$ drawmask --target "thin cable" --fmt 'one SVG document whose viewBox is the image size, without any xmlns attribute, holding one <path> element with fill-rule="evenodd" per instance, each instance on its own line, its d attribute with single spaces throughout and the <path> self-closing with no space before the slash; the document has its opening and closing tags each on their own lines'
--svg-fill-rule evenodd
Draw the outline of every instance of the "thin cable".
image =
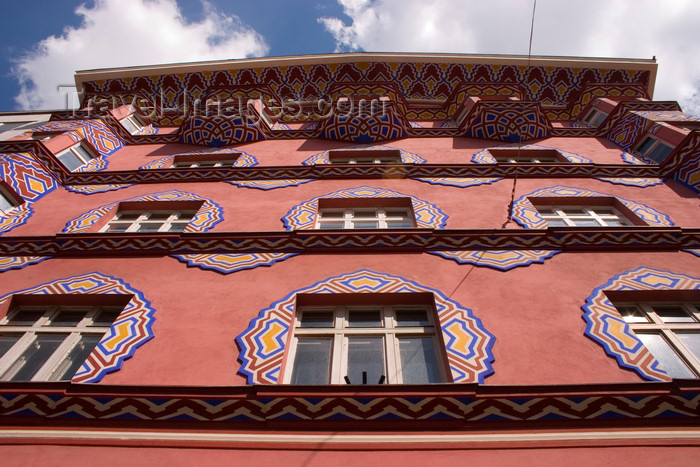
<svg viewBox="0 0 700 467">
<path fill-rule="evenodd" d="M 521 143 L 520 135 L 518 135 L 518 150 L 516 158 L 516 165 L 510 202 L 508 208 L 507 219 L 501 227 L 502 230 L 512 219 L 514 200 L 518 176 L 518 172 L 520 159 Z M 531 26 L 529 40 L 527 69 L 529 70 L 531 66 L 531 58 L 532 42 L 534 30 L 534 25 L 536 5 L 536 0 L 533 0 L 533 7 L 531 21 Z M 480 250 L 476 260 L 457 285 L 448 296 L 449 299 L 465 281 L 478 264 L 486 250 Z"/>
<path fill-rule="evenodd" d="M 522 138 L 518 134 L 518 149 L 516 157 L 515 171 L 510 200 L 507 209 L 507 216 L 505 222 L 502 224 L 501 229 L 505 228 L 512 220 L 514 204 L 514 200 L 518 178 L 522 144 Z M 530 70 L 531 64 L 531 59 L 532 43 L 534 32 L 534 28 L 536 5 L 536 0 L 533 0 L 533 6 L 531 20 L 531 26 L 529 40 L 527 69 Z"/>
</svg>

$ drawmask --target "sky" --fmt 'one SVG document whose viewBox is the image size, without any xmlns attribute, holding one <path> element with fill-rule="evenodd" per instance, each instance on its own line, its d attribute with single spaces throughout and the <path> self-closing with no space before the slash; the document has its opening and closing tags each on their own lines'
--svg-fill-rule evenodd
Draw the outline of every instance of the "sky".
<svg viewBox="0 0 700 467">
<path fill-rule="evenodd" d="M 0 111 L 39 109 L 62 109 L 66 107 L 65 85 L 73 84 L 75 70 L 209 60 L 357 51 L 376 52 L 433 52 L 528 55 L 533 0 L 300 0 L 59 0 L 32 0 L 28 2 L 5 2 L 0 20 Z M 697 33 L 700 22 L 700 0 L 537 0 L 531 49 L 533 55 L 644 58 L 656 57 L 659 64 L 654 100 L 677 100 L 686 112 L 700 117 L 700 38 Z"/>
</svg>

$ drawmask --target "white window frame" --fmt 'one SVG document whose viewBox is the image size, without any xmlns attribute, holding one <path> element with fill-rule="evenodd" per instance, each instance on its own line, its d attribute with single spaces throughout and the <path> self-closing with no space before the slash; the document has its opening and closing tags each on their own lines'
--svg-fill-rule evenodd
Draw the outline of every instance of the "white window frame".
<svg viewBox="0 0 700 467">
<path fill-rule="evenodd" d="M 435 322 L 435 314 L 431 306 L 399 305 L 359 306 L 346 305 L 335 306 L 307 306 L 298 308 L 293 324 L 293 335 L 287 355 L 287 364 L 284 371 L 283 381 L 288 384 L 291 382 L 294 369 L 294 362 L 299 338 L 310 337 L 327 337 L 332 339 L 329 371 L 330 381 L 326 384 L 347 384 L 345 377 L 348 371 L 348 363 L 349 337 L 382 337 L 384 357 L 384 384 L 403 384 L 399 341 L 399 337 L 424 337 L 432 339 L 440 382 L 448 382 L 444 360 L 444 354 L 438 335 L 439 327 Z M 380 310 L 381 326 L 375 327 L 351 327 L 349 321 L 349 313 L 353 311 L 369 311 Z M 397 326 L 396 310 L 425 311 L 429 324 L 425 326 Z M 301 327 L 303 312 L 328 312 L 333 314 L 333 327 Z M 363 384 L 363 381 L 350 381 L 350 384 Z M 367 384 L 379 384 L 379 381 L 367 381 Z"/>
<path fill-rule="evenodd" d="M 63 164 L 66 169 L 72 172 L 84 166 L 93 159 L 97 158 L 93 151 L 80 142 L 56 154 L 56 158 Z M 68 157 L 72 157 L 83 163 L 71 169 L 66 163 L 65 161 Z"/>
<path fill-rule="evenodd" d="M 379 207 L 369 206 L 366 207 L 324 208 L 319 208 L 317 216 L 315 228 L 324 230 L 335 229 L 379 229 L 402 228 L 415 228 L 415 217 L 411 208 L 398 206 L 396 207 Z M 412 224 L 408 227 L 390 227 L 390 223 L 394 221 L 406 221 Z M 355 224 L 361 222 L 376 222 L 378 227 L 355 227 Z M 335 224 L 343 222 L 343 227 L 326 227 L 326 225 L 333 223 Z M 367 213 L 372 212 L 372 216 L 367 215 L 365 216 L 357 214 L 363 211 Z M 404 214 L 401 217 L 392 215 L 400 211 Z"/>
<path fill-rule="evenodd" d="M 525 156 L 518 158 L 507 156 L 493 156 L 499 164 L 533 163 L 537 164 L 544 163 L 562 163 L 562 161 L 553 156 L 538 157 L 534 156 Z"/>
<path fill-rule="evenodd" d="M 631 328 L 637 335 L 644 334 L 659 334 L 675 353 L 681 363 L 685 365 L 691 373 L 695 373 L 695 378 L 700 377 L 700 355 L 693 354 L 677 335 L 676 332 L 681 331 L 700 334 L 700 303 L 692 302 L 662 302 L 651 301 L 647 302 L 615 302 L 615 306 Z M 690 321 L 686 322 L 667 322 L 654 310 L 654 306 L 660 307 L 671 306 L 679 306 L 687 313 Z"/>
<path fill-rule="evenodd" d="M 595 128 L 599 127 L 608 116 L 609 114 L 600 110 L 596 108 L 592 108 L 584 118 L 583 120 L 588 124 Z"/>
<path fill-rule="evenodd" d="M 160 209 L 147 210 L 131 209 L 126 209 L 118 211 L 112 219 L 104 226 L 100 230 L 100 232 L 130 233 L 135 232 L 183 232 L 197 213 L 197 209 L 166 210 Z M 161 224 L 157 230 L 141 230 L 143 226 L 153 225 L 154 224 Z M 172 225 L 183 224 L 186 217 L 187 223 L 182 230 L 171 230 Z M 129 225 L 125 230 L 110 230 L 116 225 Z M 154 215 L 161 218 L 153 219 Z M 163 218 L 164 214 L 168 216 Z"/>
<path fill-rule="evenodd" d="M 402 162 L 400 150 L 329 150 L 328 160 L 332 164 L 401 164 Z"/>
<path fill-rule="evenodd" d="M 93 325 L 98 314 L 102 311 L 121 312 L 124 306 L 53 306 L 19 306 L 10 311 L 7 316 L 0 320 L 0 335 L 20 335 L 19 339 L 0 358 L 0 381 L 11 381 L 13 376 L 22 368 L 13 368 L 24 353 L 34 342 L 38 336 L 57 335 L 65 335 L 63 340 L 56 349 L 44 362 L 36 373 L 32 376 L 31 381 L 54 381 L 59 380 L 60 373 L 66 369 L 72 362 L 66 359 L 80 341 L 83 336 L 91 336 L 100 337 L 97 342 L 108 332 L 111 325 L 101 326 Z M 85 316 L 74 326 L 51 326 L 52 321 L 60 312 L 64 310 L 85 312 Z M 19 313 L 26 310 L 31 311 L 44 311 L 35 323 L 26 325 L 16 324 L 10 324 L 12 319 Z M 62 380 L 70 380 L 73 374 Z M 12 374 L 7 373 L 15 369 Z"/>
<path fill-rule="evenodd" d="M 148 125 L 144 122 L 141 119 L 137 114 L 133 113 L 119 120 L 119 122 L 130 134 L 135 135 Z"/>
<path fill-rule="evenodd" d="M 622 227 L 632 226 L 635 225 L 628 217 L 612 206 L 600 205 L 568 205 L 564 206 L 558 205 L 538 205 L 536 207 L 540 216 L 551 225 L 549 221 L 563 221 L 567 227 L 596 227 L 596 226 L 578 226 L 575 221 L 593 221 L 598 224 L 597 227 L 621 227 L 616 225 L 608 225 L 608 221 L 616 220 L 623 224 Z M 570 214 L 564 210 L 582 210 L 583 214 Z M 607 210 L 610 214 L 601 212 Z"/>
<path fill-rule="evenodd" d="M 635 148 L 636 152 L 644 156 L 658 164 L 660 164 L 665 161 L 675 148 L 675 147 L 670 144 L 651 135 L 647 134 L 640 142 Z M 670 149 L 667 155 L 659 162 L 650 155 L 658 148 L 663 146 Z M 642 148 L 649 139 L 652 142 L 646 148 Z"/>
</svg>

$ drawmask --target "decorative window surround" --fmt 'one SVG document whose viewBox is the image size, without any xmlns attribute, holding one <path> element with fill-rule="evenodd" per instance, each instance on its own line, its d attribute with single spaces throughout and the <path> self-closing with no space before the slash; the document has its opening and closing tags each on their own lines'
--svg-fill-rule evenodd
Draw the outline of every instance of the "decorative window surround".
<svg viewBox="0 0 700 467">
<path fill-rule="evenodd" d="M 123 203 L 157 201 L 202 201 L 201 207 L 197 210 L 196 214 L 189 223 L 187 230 L 200 232 L 208 230 L 218 223 L 223 219 L 221 207 L 209 199 L 202 198 L 194 194 L 175 190 L 151 194 L 113 202 L 91 210 L 69 221 L 62 231 L 68 233 L 84 232 L 89 230 L 111 212 L 115 212 Z"/>
<path fill-rule="evenodd" d="M 473 155 L 472 162 L 479 164 L 492 164 L 499 163 L 498 157 L 518 158 L 518 150 L 520 153 L 520 161 L 523 163 L 533 163 L 527 162 L 526 158 L 537 158 L 537 151 L 541 151 L 549 157 L 558 159 L 562 163 L 570 162 L 571 163 L 592 163 L 592 160 L 574 153 L 554 148 L 533 144 L 519 145 L 516 143 L 512 143 L 481 150 Z"/>
<path fill-rule="evenodd" d="M 35 303 L 32 296 L 39 295 L 44 298 L 48 295 L 55 295 L 65 301 L 66 294 L 75 294 L 77 300 L 81 300 L 85 295 L 102 294 L 108 295 L 111 301 L 123 302 L 123 309 L 109 329 L 72 378 L 73 383 L 97 383 L 107 374 L 121 369 L 125 360 L 132 357 L 137 348 L 153 338 L 154 309 L 141 293 L 122 280 L 97 272 L 93 272 L 52 281 L 30 288 L 13 292 L 0 297 L 0 310 L 8 310 L 10 306 Z"/>
<path fill-rule="evenodd" d="M 378 151 L 390 151 L 394 155 L 397 150 L 400 155 L 400 163 L 407 164 L 425 164 L 426 160 L 418 155 L 399 148 L 394 148 L 390 146 L 378 145 L 364 146 L 352 146 L 335 150 L 328 150 L 314 155 L 303 161 L 303 165 L 316 165 L 331 164 L 332 154 L 338 154 L 338 157 L 342 158 L 343 154 L 347 152 L 348 158 L 357 157 L 363 158 L 360 153 L 366 151 L 371 156 L 373 164 L 375 159 L 385 159 L 379 155 Z M 392 154 L 391 158 L 396 158 Z"/>
<path fill-rule="evenodd" d="M 544 229 L 548 227 L 546 220 L 541 215 L 531 200 L 540 197 L 548 197 L 547 204 L 554 204 L 553 198 L 588 198 L 599 197 L 605 200 L 603 203 L 592 201 L 591 205 L 609 204 L 621 211 L 625 209 L 649 226 L 672 226 L 673 223 L 668 216 L 645 205 L 629 200 L 590 190 L 561 186 L 554 186 L 541 189 L 520 197 L 513 205 L 513 220 L 523 227 L 527 228 Z M 575 201 L 571 201 L 565 204 L 575 204 Z"/>
<path fill-rule="evenodd" d="M 634 371 L 647 380 L 670 381 L 669 376 L 638 337 L 613 304 L 612 299 L 618 302 L 635 301 L 635 297 L 649 297 L 653 291 L 660 291 L 667 294 L 671 291 L 700 291 L 700 279 L 686 275 L 643 267 L 614 276 L 605 284 L 595 289 L 582 307 L 584 319 L 586 323 L 585 335 L 600 344 L 608 355 L 616 359 L 620 367 Z"/>
<path fill-rule="evenodd" d="M 252 167 L 258 165 L 257 159 L 253 156 L 241 150 L 229 148 L 221 149 L 207 149 L 195 150 L 168 156 L 157 159 L 141 166 L 138 168 L 143 170 L 148 169 L 179 168 L 173 165 L 179 161 L 183 162 L 188 161 L 207 161 L 228 160 L 235 157 L 235 161 L 231 167 Z"/>
<path fill-rule="evenodd" d="M 157 207 L 143 210 L 138 209 L 138 203 L 132 206 L 120 208 L 113 218 L 99 231 L 104 232 L 183 232 L 196 214 L 201 204 L 196 209 L 194 206 L 186 206 L 174 207 L 171 209 L 158 209 Z M 190 202 L 184 202 L 189 205 L 193 204 Z M 170 205 L 172 202 L 166 202 Z"/>
<path fill-rule="evenodd" d="M 249 328 L 236 338 L 240 351 L 239 360 L 242 364 L 239 372 L 247 377 L 249 384 L 273 384 L 279 382 L 289 334 L 295 314 L 295 307 L 300 294 L 307 294 L 311 297 L 315 294 L 396 294 L 399 299 L 403 294 L 426 293 L 434 301 L 437 323 L 441 330 L 452 382 L 465 382 L 483 383 L 485 378 L 494 372 L 492 368 L 493 356 L 491 350 L 496 338 L 483 328 L 480 320 L 472 315 L 471 311 L 448 298 L 440 292 L 399 277 L 363 270 L 352 273 L 326 279 L 311 286 L 296 290 L 259 313 L 258 317 L 252 320 Z"/>
<path fill-rule="evenodd" d="M 0 188 L 15 201 L 15 207 L 0 212 L 0 235 L 26 222 L 33 215 L 32 204 L 45 195 L 56 189 L 58 185 L 52 176 L 28 153 L 5 153 L 0 155 L 0 165 L 5 182 L 0 178 Z"/>
<path fill-rule="evenodd" d="M 446 225 L 447 216 L 435 206 L 425 201 L 390 190 L 365 186 L 341 190 L 314 198 L 292 208 L 282 219 L 286 230 L 314 229 L 316 222 L 316 218 L 321 200 L 341 198 L 372 198 L 376 200 L 375 206 L 382 204 L 382 199 L 393 198 L 410 198 L 417 228 L 442 228 Z"/>
</svg>

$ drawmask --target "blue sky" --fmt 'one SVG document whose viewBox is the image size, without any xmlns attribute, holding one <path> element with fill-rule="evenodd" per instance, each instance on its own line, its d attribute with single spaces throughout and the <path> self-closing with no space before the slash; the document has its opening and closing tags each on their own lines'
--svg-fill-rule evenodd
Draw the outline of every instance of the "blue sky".
<svg viewBox="0 0 700 467">
<path fill-rule="evenodd" d="M 74 70 L 189 61 L 352 51 L 403 52 L 450 52 L 496 54 L 527 54 L 533 0 L 315 0 L 226 1 L 222 0 L 33 0 L 26 2 L 5 2 L 0 20 L 0 110 L 64 108 L 66 98 L 55 89 L 58 84 L 72 83 Z M 686 112 L 700 116 L 700 41 L 696 33 L 700 18 L 700 2 L 696 0 L 659 1 L 655 0 L 537 0 L 532 54 L 645 58 L 657 57 L 659 64 L 655 100 L 678 100 Z"/>
</svg>

